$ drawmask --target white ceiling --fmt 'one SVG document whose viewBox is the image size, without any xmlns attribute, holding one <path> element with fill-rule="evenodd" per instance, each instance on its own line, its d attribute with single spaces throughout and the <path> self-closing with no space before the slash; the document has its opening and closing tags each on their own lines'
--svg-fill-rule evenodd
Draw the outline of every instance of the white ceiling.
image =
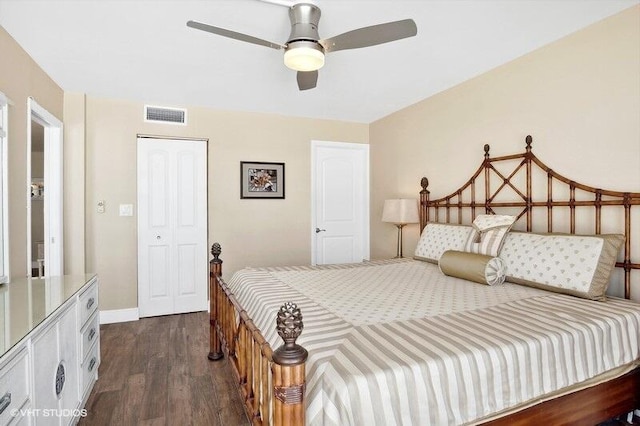
<svg viewBox="0 0 640 426">
<path fill-rule="evenodd" d="M 330 53 L 320 73 L 317 89 L 302 92 L 298 91 L 294 72 L 283 65 L 282 52 L 209 34 L 186 27 L 187 20 L 196 20 L 280 43 L 286 42 L 290 27 L 286 7 L 254 0 L 210 1 L 145 0 L 40 0 L 0 0 L 0 23 L 51 77 L 66 91 L 84 92 L 94 96 L 135 100 L 168 106 L 204 106 L 222 109 L 263 112 L 368 123 L 464 81 L 640 2 L 636 0 L 505 0 L 351 1 L 317 0 L 322 12 L 319 28 L 320 35 L 325 38 L 364 26 L 413 17 L 417 24 L 418 36 L 379 46 Z"/>
</svg>

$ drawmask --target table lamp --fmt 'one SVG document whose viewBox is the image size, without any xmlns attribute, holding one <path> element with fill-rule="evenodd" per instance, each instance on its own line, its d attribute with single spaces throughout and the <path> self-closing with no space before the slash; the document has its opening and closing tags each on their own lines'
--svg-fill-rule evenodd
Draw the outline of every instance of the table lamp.
<svg viewBox="0 0 640 426">
<path fill-rule="evenodd" d="M 389 200 L 385 200 L 384 205 L 382 219 L 383 222 L 393 223 L 398 227 L 397 242 L 397 253 L 396 258 L 400 258 L 403 257 L 402 243 L 402 229 L 405 225 L 419 222 L 417 199 L 391 199 Z"/>
</svg>

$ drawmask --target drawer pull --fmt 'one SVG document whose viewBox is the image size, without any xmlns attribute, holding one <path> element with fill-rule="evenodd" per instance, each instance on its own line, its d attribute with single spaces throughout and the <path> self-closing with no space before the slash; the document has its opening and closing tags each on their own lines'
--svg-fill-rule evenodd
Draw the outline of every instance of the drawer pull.
<svg viewBox="0 0 640 426">
<path fill-rule="evenodd" d="M 93 371 L 94 368 L 96 364 L 96 357 L 93 357 L 89 363 L 88 370 L 89 372 Z"/>
<path fill-rule="evenodd" d="M 88 341 L 92 341 L 96 334 L 96 329 L 94 328 L 92 328 L 89 333 L 88 337 Z"/>
<path fill-rule="evenodd" d="M 8 392 L 0 399 L 0 414 L 2 414 L 11 403 L 11 394 L 12 393 Z"/>
<path fill-rule="evenodd" d="M 87 311 L 88 310 L 94 305 L 95 301 L 95 300 L 92 296 L 88 301 L 86 307 Z"/>
</svg>

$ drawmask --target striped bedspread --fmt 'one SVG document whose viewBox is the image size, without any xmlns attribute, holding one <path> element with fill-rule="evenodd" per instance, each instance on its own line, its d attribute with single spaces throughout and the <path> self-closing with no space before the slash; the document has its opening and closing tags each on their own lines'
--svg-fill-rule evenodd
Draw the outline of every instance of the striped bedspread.
<svg viewBox="0 0 640 426">
<path fill-rule="evenodd" d="M 350 265 L 246 269 L 236 272 L 228 285 L 274 349 L 282 344 L 275 330 L 275 315 L 284 301 L 296 302 L 303 313 L 304 330 L 298 342 L 310 352 L 307 367 L 307 425 L 450 425 L 467 424 L 558 390 L 589 379 L 610 370 L 636 361 L 639 357 L 640 304 L 612 298 L 606 302 L 595 302 L 507 283 L 497 286 L 486 286 L 443 275 L 435 264 L 401 259 Z"/>
</svg>

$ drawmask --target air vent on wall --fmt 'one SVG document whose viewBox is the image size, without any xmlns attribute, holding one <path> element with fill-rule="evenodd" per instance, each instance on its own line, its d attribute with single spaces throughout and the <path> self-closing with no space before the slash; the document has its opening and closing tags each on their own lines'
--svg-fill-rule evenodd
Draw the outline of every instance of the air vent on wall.
<svg viewBox="0 0 640 426">
<path fill-rule="evenodd" d="M 145 108 L 145 122 L 151 122 L 162 123 L 179 124 L 186 125 L 186 109 L 185 109 L 151 106 L 146 105 Z"/>
</svg>

